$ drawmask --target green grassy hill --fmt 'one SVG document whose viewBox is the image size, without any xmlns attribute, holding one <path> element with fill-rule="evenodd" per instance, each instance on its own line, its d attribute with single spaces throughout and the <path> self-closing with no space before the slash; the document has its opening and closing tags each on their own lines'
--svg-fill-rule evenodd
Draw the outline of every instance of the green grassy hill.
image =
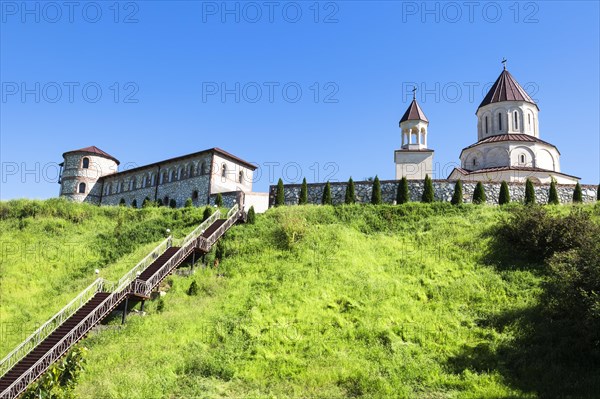
<svg viewBox="0 0 600 399">
<path fill-rule="evenodd" d="M 75 397 L 88 398 L 529 398 L 558 396 L 594 397 L 600 378 L 593 369 L 564 367 L 554 361 L 551 334 L 546 333 L 535 352 L 529 349 L 531 329 L 524 321 L 536 311 L 542 297 L 544 277 L 537 267 L 497 260 L 491 245 L 493 227 L 509 217 L 512 207 L 462 206 L 411 203 L 400 206 L 310 206 L 277 208 L 257 217 L 256 225 L 238 225 L 228 232 L 221 245 L 222 259 L 217 267 L 198 268 L 192 277 L 170 276 L 163 286 L 168 294 L 147 304 L 145 317 L 131 315 L 123 328 L 117 319 L 86 338 L 87 360 L 75 388 Z M 131 234 L 149 224 L 160 226 L 154 240 L 141 240 L 115 259 L 102 273 L 120 275 L 128 258 L 140 256 L 160 239 L 159 231 L 169 224 L 182 234 L 200 211 L 155 209 L 137 211 L 120 208 L 96 208 L 60 203 L 74 212 L 89 212 L 92 217 L 71 223 L 70 216 L 34 218 L 21 230 L 19 218 L 4 219 L 4 234 L 13 239 L 41 240 L 48 225 L 65 224 L 48 242 L 79 238 L 96 243 L 97 251 L 71 266 L 21 259 L 2 263 L 2 312 L 14 321 L 42 320 L 93 279 L 92 270 L 105 253 L 99 234 L 111 235 L 122 218 Z M 27 282 L 36 294 L 30 298 L 25 288 L 7 289 L 7 282 Z M 567 213 L 570 207 L 551 207 L 551 213 Z M 197 296 L 187 294 L 194 280 L 199 288 Z M 48 295 L 56 296 L 52 303 L 39 303 Z M 214 252 L 208 256 L 207 263 L 213 266 Z"/>
</svg>

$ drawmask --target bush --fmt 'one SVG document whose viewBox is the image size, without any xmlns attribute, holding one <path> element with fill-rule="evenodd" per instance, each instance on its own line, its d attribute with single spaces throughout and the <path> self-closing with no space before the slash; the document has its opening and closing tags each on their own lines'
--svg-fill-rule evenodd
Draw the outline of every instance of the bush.
<svg viewBox="0 0 600 399">
<path fill-rule="evenodd" d="M 207 220 L 213 213 L 213 211 L 212 207 L 208 206 L 204 208 L 202 220 L 203 221 Z"/>
<path fill-rule="evenodd" d="M 424 188 L 422 196 L 422 202 L 427 203 L 432 203 L 434 200 L 434 195 L 432 183 L 431 178 L 426 174 L 424 182 Z"/>
<path fill-rule="evenodd" d="M 581 186 L 579 182 L 577 182 L 573 194 L 573 202 L 575 203 L 579 203 L 583 202 L 582 191 Z"/>
<path fill-rule="evenodd" d="M 325 186 L 323 191 L 322 200 L 322 204 L 325 205 L 332 205 L 332 200 L 331 191 L 330 182 L 328 181 Z"/>
<path fill-rule="evenodd" d="M 500 189 L 499 197 L 498 201 L 499 205 L 504 205 L 510 203 L 510 195 L 509 188 L 506 182 L 502 181 Z"/>
<path fill-rule="evenodd" d="M 525 193 L 525 204 L 529 205 L 534 204 L 536 203 L 535 192 L 535 190 L 532 181 L 529 179 L 526 180 Z"/>
<path fill-rule="evenodd" d="M 409 192 L 408 183 L 406 177 L 402 177 L 399 184 L 397 189 L 396 200 L 397 204 L 402 204 L 406 203 L 410 201 L 410 196 Z"/>
<path fill-rule="evenodd" d="M 556 185 L 556 181 L 552 178 L 549 190 L 548 204 L 557 205 L 559 204 L 559 199 L 557 190 Z"/>
<path fill-rule="evenodd" d="M 304 205 L 308 203 L 308 190 L 307 185 L 306 178 L 303 178 L 303 181 L 301 187 L 299 201 L 299 205 Z"/>
<path fill-rule="evenodd" d="M 285 200 L 284 187 L 282 179 L 280 178 L 277 185 L 275 202 L 275 206 L 282 206 L 285 204 Z"/>
<path fill-rule="evenodd" d="M 145 197 L 142 203 L 142 208 L 146 208 L 152 205 L 152 203 L 149 197 Z"/>
<path fill-rule="evenodd" d="M 187 295 L 192 296 L 197 296 L 199 292 L 198 284 L 197 284 L 195 280 L 194 279 L 190 285 L 187 291 Z"/>
<path fill-rule="evenodd" d="M 188 208 L 194 207 L 193 206 L 193 202 L 191 198 L 188 198 L 185 203 L 185 207 Z"/>
<path fill-rule="evenodd" d="M 372 192 L 371 203 L 374 205 L 380 205 L 382 202 L 382 196 L 380 182 L 378 176 L 375 176 L 372 187 Z"/>
<path fill-rule="evenodd" d="M 215 205 L 216 203 L 217 207 L 222 207 L 223 205 L 223 201 L 222 194 L 220 193 L 218 193 L 215 200 Z"/>
<path fill-rule="evenodd" d="M 462 184 L 461 180 L 459 180 L 455 183 L 454 192 L 451 200 L 451 204 L 456 205 L 462 204 L 463 202 L 463 193 Z"/>
<path fill-rule="evenodd" d="M 345 195 L 345 204 L 354 204 L 355 202 L 355 188 L 354 183 L 352 178 L 350 177 L 348 182 L 347 185 Z"/>
<path fill-rule="evenodd" d="M 486 196 L 484 188 L 482 182 L 478 182 L 476 186 L 473 194 L 473 198 L 472 200 L 474 204 L 482 204 L 486 202 Z"/>
<path fill-rule="evenodd" d="M 138 200 L 134 199 L 131 204 L 132 207 L 134 208 L 138 208 L 137 201 Z"/>
<path fill-rule="evenodd" d="M 255 224 L 256 214 L 255 216 L 255 211 L 253 206 L 252 205 L 248 211 L 247 218 L 247 223 L 250 224 Z"/>
<path fill-rule="evenodd" d="M 175 208 L 177 207 L 177 204 L 175 199 L 170 199 L 169 204 L 170 207 L 174 209 Z"/>
</svg>

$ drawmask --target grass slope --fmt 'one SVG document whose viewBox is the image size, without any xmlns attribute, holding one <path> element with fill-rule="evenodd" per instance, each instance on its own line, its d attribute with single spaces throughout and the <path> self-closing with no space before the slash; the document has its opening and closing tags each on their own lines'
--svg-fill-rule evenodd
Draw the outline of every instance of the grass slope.
<svg viewBox="0 0 600 399">
<path fill-rule="evenodd" d="M 507 323 L 501 330 L 489 322 L 490 318 L 525 312 L 537 304 L 542 277 L 527 269 L 502 269 L 486 264 L 490 228 L 508 215 L 507 208 L 467 206 L 458 207 L 437 203 L 396 206 L 282 207 L 258 216 L 256 225 L 237 226 L 229 232 L 223 244 L 225 255 L 218 268 L 198 269 L 194 277 L 170 277 L 162 311 L 157 310 L 158 301 L 149 302 L 145 317 L 130 317 L 124 329 L 116 325 L 90 337 L 84 344 L 90 348 L 88 361 L 75 394 L 81 398 L 406 398 L 536 398 L 538 393 L 513 382 L 503 371 L 503 349 L 523 334 L 518 323 Z M 199 296 L 188 296 L 186 291 L 194 279 L 200 287 Z M 482 353 L 494 360 L 495 364 L 478 363 Z"/>
<path fill-rule="evenodd" d="M 97 278 L 93 270 L 101 270 L 100 276 L 115 281 L 138 262 L 166 236 L 165 229 L 170 228 L 175 236 L 181 236 L 202 221 L 202 209 L 173 210 L 166 208 L 150 208 L 141 210 L 119 207 L 99 207 L 53 199 L 45 201 L 19 200 L 0 203 L 0 323 L 1 327 L 0 358 L 5 355 Z"/>
</svg>

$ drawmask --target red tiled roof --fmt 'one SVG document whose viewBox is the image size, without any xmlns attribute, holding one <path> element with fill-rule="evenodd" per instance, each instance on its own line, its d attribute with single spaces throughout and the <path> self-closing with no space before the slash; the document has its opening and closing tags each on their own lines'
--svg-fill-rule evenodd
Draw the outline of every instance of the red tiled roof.
<svg viewBox="0 0 600 399">
<path fill-rule="evenodd" d="M 406 111 L 402 117 L 400 121 L 400 123 L 405 121 L 412 120 L 421 120 L 427 122 L 428 122 L 428 120 L 415 99 L 414 98 Z"/>
<path fill-rule="evenodd" d="M 523 101 L 531 103 L 537 106 L 531 98 L 508 71 L 504 69 L 487 94 L 479 106 L 479 108 L 492 103 L 507 101 Z"/>
<path fill-rule="evenodd" d="M 100 156 L 114 160 L 117 164 L 117 165 L 121 163 L 116 159 L 116 158 L 95 146 L 91 146 L 83 148 L 76 150 L 68 151 L 63 154 L 63 157 L 67 154 L 79 152 L 82 152 L 96 155 Z"/>
<path fill-rule="evenodd" d="M 548 145 L 555 147 L 553 144 L 549 143 L 538 138 L 530 135 L 522 134 L 502 134 L 498 135 L 490 136 L 479 141 L 465 148 L 470 148 L 480 144 L 497 142 L 512 141 L 531 142 L 535 142 Z"/>
<path fill-rule="evenodd" d="M 493 167 L 476 170 L 468 170 L 463 168 L 457 167 L 454 169 L 465 175 L 504 171 L 520 171 L 539 172 L 543 172 L 562 175 L 578 179 L 581 178 L 563 173 L 545 169 L 534 167 L 507 166 L 500 166 L 498 167 Z"/>
</svg>

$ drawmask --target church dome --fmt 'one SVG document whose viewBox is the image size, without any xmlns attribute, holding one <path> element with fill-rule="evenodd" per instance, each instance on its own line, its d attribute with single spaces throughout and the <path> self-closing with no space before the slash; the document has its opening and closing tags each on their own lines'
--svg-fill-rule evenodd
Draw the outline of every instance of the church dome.
<svg viewBox="0 0 600 399">
<path fill-rule="evenodd" d="M 537 105 L 511 74 L 506 70 L 505 68 L 490 89 L 478 108 L 478 109 L 490 104 L 508 101 L 518 101 L 530 103 L 537 107 Z"/>
</svg>

